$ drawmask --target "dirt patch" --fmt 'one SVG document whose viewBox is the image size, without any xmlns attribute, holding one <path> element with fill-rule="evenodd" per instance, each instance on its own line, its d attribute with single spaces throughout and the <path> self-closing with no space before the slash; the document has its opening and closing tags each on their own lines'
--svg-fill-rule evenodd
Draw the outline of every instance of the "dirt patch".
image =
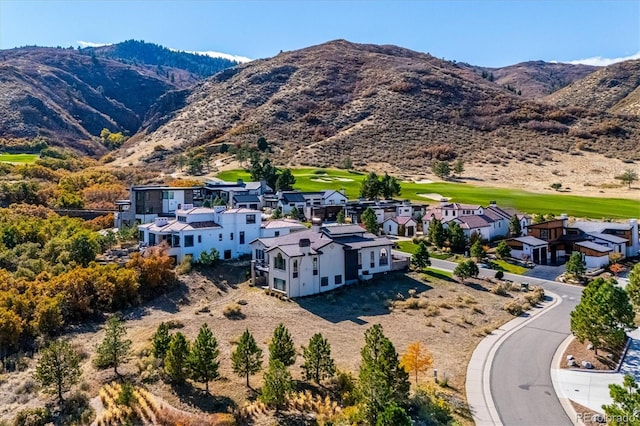
<svg viewBox="0 0 640 426">
<path fill-rule="evenodd" d="M 569 369 L 574 368 L 584 368 L 582 364 L 583 362 L 590 362 L 593 366 L 595 370 L 611 371 L 615 369 L 625 348 L 612 352 L 599 348 L 597 356 L 594 350 L 588 348 L 589 342 L 580 343 L 575 337 L 568 346 L 563 355 L 561 364 L 561 368 Z M 567 356 L 573 355 L 576 365 L 575 367 L 570 367 L 568 364 Z"/>
<path fill-rule="evenodd" d="M 337 367 L 357 375 L 360 362 L 360 350 L 364 343 L 364 331 L 379 322 L 401 355 L 411 342 L 420 341 L 432 352 L 439 377 L 446 377 L 455 399 L 466 406 L 464 389 L 466 368 L 472 352 L 481 339 L 513 317 L 502 309 L 506 298 L 488 292 L 482 281 L 470 282 L 465 285 L 416 273 L 393 273 L 367 283 L 295 301 L 285 301 L 268 295 L 244 281 L 248 267 L 227 265 L 224 270 L 197 271 L 181 278 L 181 286 L 175 291 L 125 313 L 128 336 L 133 342 L 134 357 L 118 370 L 133 378 L 140 378 L 142 365 L 150 345 L 150 338 L 161 321 L 173 321 L 188 338 L 193 340 L 202 323 L 207 323 L 217 338 L 220 350 L 220 379 L 210 384 L 211 396 L 203 397 L 202 385 L 196 384 L 177 389 L 158 381 L 149 385 L 149 390 L 178 409 L 191 412 L 225 412 L 240 406 L 248 399 L 255 399 L 256 391 L 245 387 L 243 378 L 237 377 L 231 370 L 230 355 L 238 338 L 245 329 L 249 329 L 264 352 L 265 367 L 268 356 L 268 342 L 276 326 L 281 322 L 287 326 L 297 346 L 306 345 L 313 334 L 320 332 L 329 340 Z M 96 395 L 100 386 L 114 378 L 111 370 L 96 372 L 87 358 L 82 380 L 86 381 L 85 390 L 92 397 Z M 91 354 L 104 336 L 100 324 L 87 326 L 73 335 L 73 340 Z M 222 312 L 228 304 L 240 304 L 243 319 L 227 319 Z M 302 379 L 300 356 L 290 370 L 295 379 Z M 250 379 L 253 388 L 258 390 L 263 383 L 260 373 Z M 431 380 L 433 373 L 432 369 L 419 377 L 421 383 Z M 460 418 L 462 424 L 471 424 L 471 418 Z M 26 404 L 36 395 L 20 401 Z M 5 412 L 4 419 L 14 414 Z"/>
<path fill-rule="evenodd" d="M 589 425 L 601 425 L 605 422 L 598 421 L 599 415 L 603 414 L 592 409 L 584 406 L 572 400 L 569 400 L 572 406 L 576 412 L 576 417 L 580 420 L 582 424 Z"/>
</svg>

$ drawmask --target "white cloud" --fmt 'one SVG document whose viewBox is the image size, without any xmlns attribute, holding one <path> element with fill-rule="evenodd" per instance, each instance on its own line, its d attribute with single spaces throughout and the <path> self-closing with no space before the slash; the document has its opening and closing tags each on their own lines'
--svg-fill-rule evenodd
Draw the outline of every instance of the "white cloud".
<svg viewBox="0 0 640 426">
<path fill-rule="evenodd" d="M 570 61 L 566 61 L 565 63 L 572 64 L 580 64 L 596 66 L 607 66 L 612 64 L 629 60 L 640 59 L 640 52 L 638 52 L 630 56 L 615 58 L 604 58 L 600 56 Z M 560 60 L 556 62 L 561 62 Z"/>
<path fill-rule="evenodd" d="M 99 43 L 83 41 L 77 41 L 78 45 L 83 48 L 90 47 L 97 47 L 106 46 L 110 44 L 108 43 Z"/>
</svg>

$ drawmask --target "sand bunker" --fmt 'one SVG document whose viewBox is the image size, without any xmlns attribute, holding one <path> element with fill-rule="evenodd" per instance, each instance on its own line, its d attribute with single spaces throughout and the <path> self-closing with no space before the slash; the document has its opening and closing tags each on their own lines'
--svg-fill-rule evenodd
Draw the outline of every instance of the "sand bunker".
<svg viewBox="0 0 640 426">
<path fill-rule="evenodd" d="M 345 178 L 338 177 L 334 178 L 334 180 L 342 182 L 352 182 L 353 180 L 354 179 L 346 178 Z"/>
<path fill-rule="evenodd" d="M 430 199 L 439 201 L 443 199 L 449 200 L 448 199 L 447 197 L 443 197 L 441 194 L 433 193 L 427 193 L 425 194 L 417 194 L 418 196 Z"/>
<path fill-rule="evenodd" d="M 413 183 L 422 184 L 427 184 L 434 183 L 434 181 L 427 179 L 424 179 L 416 181 Z"/>
</svg>

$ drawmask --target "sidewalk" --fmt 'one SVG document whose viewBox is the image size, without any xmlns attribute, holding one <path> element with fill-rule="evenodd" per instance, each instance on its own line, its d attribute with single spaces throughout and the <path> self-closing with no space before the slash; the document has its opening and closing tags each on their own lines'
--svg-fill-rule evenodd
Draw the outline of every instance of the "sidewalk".
<svg viewBox="0 0 640 426">
<path fill-rule="evenodd" d="M 624 375 L 629 374 L 634 375 L 640 382 L 640 328 L 629 333 L 630 341 L 628 349 L 618 371 L 606 372 L 596 372 L 581 370 L 563 369 L 559 367 L 567 361 L 562 357 L 565 350 L 572 338 L 571 336 L 560 345 L 555 355 L 551 370 L 551 374 L 554 388 L 568 416 L 575 424 L 579 424 L 576 413 L 569 401 L 569 399 L 592 410 L 596 413 L 603 413 L 602 405 L 609 404 L 613 402 L 609 394 L 609 384 L 622 384 Z"/>
</svg>

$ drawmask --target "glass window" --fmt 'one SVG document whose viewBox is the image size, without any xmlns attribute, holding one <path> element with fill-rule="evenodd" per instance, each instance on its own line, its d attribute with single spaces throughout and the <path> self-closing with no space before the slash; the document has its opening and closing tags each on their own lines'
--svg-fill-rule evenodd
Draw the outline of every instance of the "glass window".
<svg viewBox="0 0 640 426">
<path fill-rule="evenodd" d="M 144 231 L 140 230 L 139 233 L 139 241 L 144 241 Z"/>
<path fill-rule="evenodd" d="M 187 235 L 186 237 L 185 235 L 184 243 L 185 247 L 193 247 L 194 243 L 194 239 L 193 235 Z"/>
<path fill-rule="evenodd" d="M 370 267 L 375 267 L 375 254 L 372 250 L 372 252 L 370 252 Z"/>
<path fill-rule="evenodd" d="M 286 270 L 286 266 L 285 261 L 280 252 L 275 256 L 274 261 L 274 267 L 275 269 L 284 270 L 282 271 Z"/>
<path fill-rule="evenodd" d="M 275 231 L 275 237 L 278 237 L 280 235 L 280 231 Z"/>
<path fill-rule="evenodd" d="M 383 248 L 383 249 L 380 250 L 380 261 L 379 259 L 380 265 L 388 265 L 388 263 L 387 250 Z"/>
<path fill-rule="evenodd" d="M 197 239 L 198 243 L 201 243 L 202 241 L 202 236 L 200 235 L 199 234 Z"/>
<path fill-rule="evenodd" d="M 298 276 L 298 261 L 294 259 L 292 267 L 293 271 L 292 270 L 293 276 L 293 278 L 297 278 Z"/>
<path fill-rule="evenodd" d="M 273 285 L 274 289 L 280 290 L 282 291 L 286 291 L 286 281 L 282 279 L 276 278 L 274 278 Z"/>
<path fill-rule="evenodd" d="M 234 239 L 234 234 L 232 233 L 230 233 L 230 240 L 233 241 Z"/>
<path fill-rule="evenodd" d="M 255 224 L 256 222 L 256 215 L 254 214 L 250 214 L 246 215 L 246 223 L 249 224 Z"/>
<path fill-rule="evenodd" d="M 239 242 L 240 244 L 244 244 L 245 242 L 245 233 L 244 231 L 240 231 L 239 236 Z"/>
<path fill-rule="evenodd" d="M 224 253 L 224 259 L 231 259 L 231 250 L 225 250 Z"/>
<path fill-rule="evenodd" d="M 342 284 L 342 275 L 335 275 L 334 279 L 335 281 L 335 285 L 339 285 Z"/>
<path fill-rule="evenodd" d="M 258 260 L 263 260 L 264 258 L 264 251 L 261 249 L 256 249 L 255 252 L 255 258 Z"/>
<path fill-rule="evenodd" d="M 313 276 L 318 275 L 318 261 L 317 257 L 314 257 L 313 260 Z"/>
<path fill-rule="evenodd" d="M 156 235 L 151 233 L 149 235 L 149 245 L 152 246 L 156 244 Z"/>
<path fill-rule="evenodd" d="M 172 247 L 179 247 L 180 245 L 180 236 L 178 235 L 173 235 L 172 242 Z"/>
<path fill-rule="evenodd" d="M 360 252 L 358 252 L 358 269 L 361 269 L 362 265 L 362 253 Z"/>
<path fill-rule="evenodd" d="M 221 234 L 218 235 L 218 240 L 221 241 L 223 240 L 223 235 Z"/>
<path fill-rule="evenodd" d="M 321 286 L 328 286 L 329 280 L 328 282 L 328 277 L 321 277 Z"/>
</svg>

